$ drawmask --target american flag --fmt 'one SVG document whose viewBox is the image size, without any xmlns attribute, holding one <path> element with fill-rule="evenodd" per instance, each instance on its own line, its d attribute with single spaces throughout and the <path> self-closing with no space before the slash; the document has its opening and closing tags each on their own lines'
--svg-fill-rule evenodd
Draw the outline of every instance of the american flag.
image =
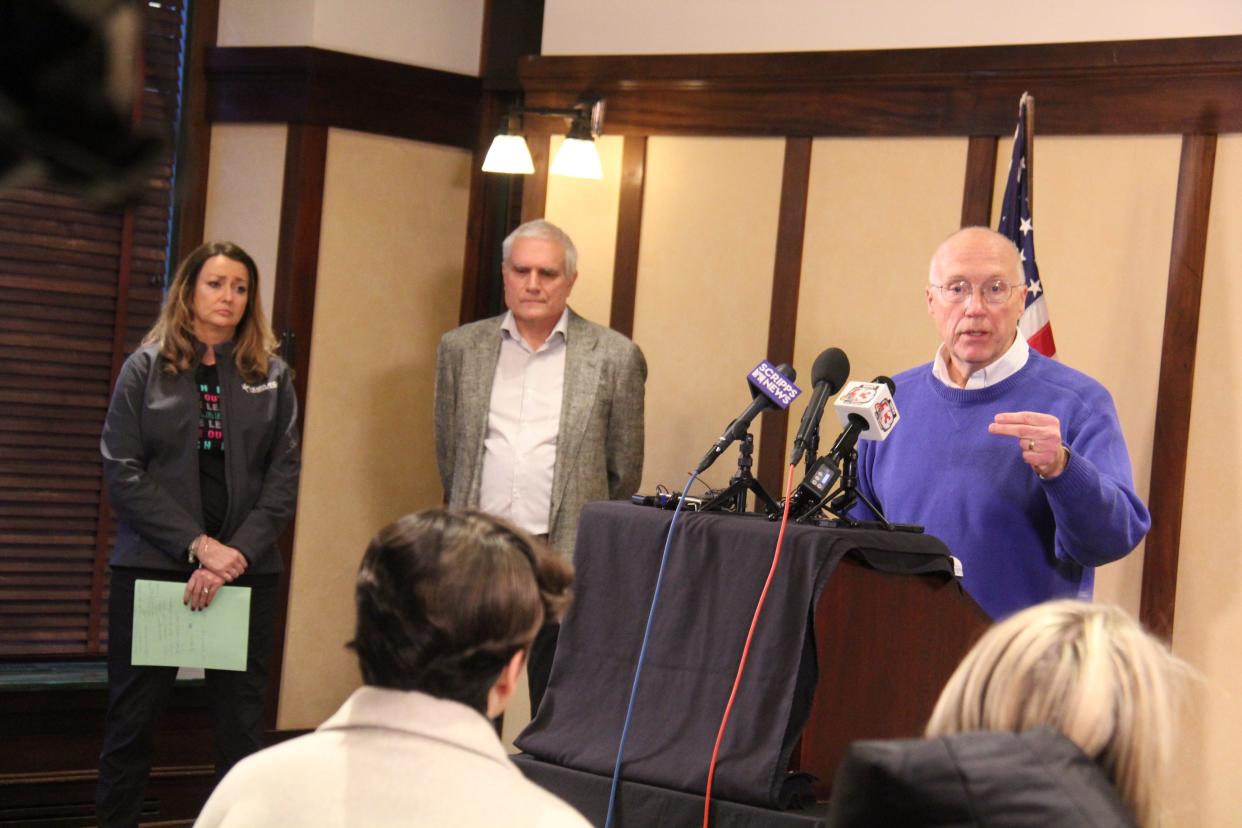
<svg viewBox="0 0 1242 828">
<path fill-rule="evenodd" d="M 1020 101 L 1018 122 L 1015 134 L 1011 163 L 1001 209 L 998 231 L 1012 240 L 1020 252 L 1027 291 L 1025 309 L 1019 320 L 1018 329 L 1032 347 L 1046 356 L 1055 356 L 1055 346 L 1042 284 L 1036 262 L 1030 202 L 1030 184 L 1027 172 L 1027 107 L 1030 96 L 1024 93 Z"/>
</svg>

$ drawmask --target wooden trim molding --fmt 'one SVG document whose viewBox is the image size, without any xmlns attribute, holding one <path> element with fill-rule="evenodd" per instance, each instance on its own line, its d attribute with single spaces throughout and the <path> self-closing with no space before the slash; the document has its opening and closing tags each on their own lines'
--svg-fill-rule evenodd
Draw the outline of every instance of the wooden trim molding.
<svg viewBox="0 0 1242 828">
<path fill-rule="evenodd" d="M 526 208 L 522 203 L 527 187 L 521 177 L 480 172 L 480 167 L 503 114 L 512 106 L 522 102 L 516 66 L 522 56 L 541 52 L 543 0 L 485 0 L 480 55 L 481 90 L 480 118 L 472 170 L 459 320 L 463 324 L 493 315 L 503 306 L 500 267 L 500 246 L 503 239 L 516 225 L 514 210 Z M 546 197 L 546 186 L 540 200 Z"/>
<path fill-rule="evenodd" d="M 809 182 L 812 142 L 810 138 L 790 138 L 786 140 L 769 321 L 767 359 L 775 364 L 793 363 Z M 783 493 L 783 478 L 788 421 L 788 412 L 772 411 L 762 418 L 757 478 L 769 494 Z"/>
<path fill-rule="evenodd" d="M 510 219 L 514 204 L 522 195 L 521 177 L 481 172 L 481 167 L 502 115 L 515 101 L 511 95 L 488 92 L 484 95 L 481 104 L 482 117 L 477 133 L 477 145 L 472 163 L 459 321 L 464 324 L 493 315 L 501 300 L 500 274 L 498 265 L 500 244 L 510 228 Z"/>
<path fill-rule="evenodd" d="M 310 47 L 214 47 L 207 51 L 208 117 L 214 123 L 292 123 L 343 128 L 475 150 L 483 82 L 476 77 Z"/>
<path fill-rule="evenodd" d="M 1183 137 L 1176 201 L 1159 385 L 1161 391 L 1157 403 L 1149 498 L 1153 526 L 1146 540 L 1140 612 L 1141 622 L 1154 633 L 1170 640 L 1173 628 L 1183 504 L 1197 340 L 1216 145 L 1216 135 L 1188 135 Z"/>
<path fill-rule="evenodd" d="M 860 136 L 1006 135 L 1012 132 L 1015 101 L 1027 90 L 1040 102 L 1040 135 L 1220 133 L 1242 131 L 1242 36 L 929 49 L 723 55 L 682 55 L 527 58 L 518 70 L 530 104 L 568 106 L 586 91 L 607 97 L 606 132 L 625 134 Z"/>
<path fill-rule="evenodd" d="M 550 158 L 550 135 L 531 135 L 527 141 L 535 170 L 533 174 L 521 176 L 521 214 L 520 218 L 522 223 L 544 217 L 546 212 L 546 203 Z"/>
<path fill-rule="evenodd" d="M 973 136 L 968 140 L 965 181 L 962 204 L 961 227 L 980 226 L 990 226 L 994 191 L 998 144 L 997 136 Z"/>
<path fill-rule="evenodd" d="M 282 355 L 294 370 L 294 386 L 299 408 L 299 429 L 305 420 L 322 214 L 323 197 L 327 155 L 328 127 L 295 124 L 288 127 L 272 317 L 272 327 L 282 342 Z M 282 534 L 279 542 L 284 568 L 275 615 L 274 657 L 267 689 L 266 726 L 274 729 L 281 683 L 294 534 L 297 514 Z"/>
<path fill-rule="evenodd" d="M 645 186 L 645 165 L 648 140 L 642 136 L 627 136 L 623 141 L 618 214 L 609 325 L 615 330 L 632 339 L 634 325 L 638 275 L 638 267 Z"/>
<path fill-rule="evenodd" d="M 182 131 L 174 196 L 174 240 L 172 252 L 174 257 L 170 271 L 203 241 L 209 168 L 211 128 L 207 118 L 206 53 L 217 40 L 219 0 L 194 0 L 189 7 L 190 18 L 184 70 Z"/>
</svg>

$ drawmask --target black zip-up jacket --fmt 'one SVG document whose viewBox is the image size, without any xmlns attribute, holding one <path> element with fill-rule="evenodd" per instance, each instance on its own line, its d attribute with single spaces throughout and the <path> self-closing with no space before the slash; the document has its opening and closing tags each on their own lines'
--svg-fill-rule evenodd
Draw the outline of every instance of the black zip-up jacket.
<svg viewBox="0 0 1242 828">
<path fill-rule="evenodd" d="M 112 508 L 118 519 L 117 540 L 109 562 L 116 566 L 190 571 L 187 550 L 193 539 L 204 533 L 197 448 L 200 402 L 193 370 L 171 375 L 163 370 L 157 345 L 147 345 L 134 352 L 123 365 L 112 396 L 101 437 L 104 476 Z M 283 567 L 276 546 L 277 538 L 295 511 L 300 461 L 296 417 L 297 407 L 290 370 L 282 360 L 272 356 L 265 381 L 246 383 L 235 366 L 232 342 L 215 346 L 225 435 L 224 440 L 228 506 L 218 541 L 238 549 L 249 560 L 248 574 L 278 573 Z M 200 358 L 206 347 L 199 343 Z"/>
<path fill-rule="evenodd" d="M 1021 733 L 976 731 L 923 740 L 857 741 L 849 747 L 835 778 L 827 823 L 830 828 L 883 826 L 889 828 L 1136 828 L 1136 821 L 1100 766 L 1090 760 L 1074 743 L 1053 728 L 1043 727 Z"/>
</svg>

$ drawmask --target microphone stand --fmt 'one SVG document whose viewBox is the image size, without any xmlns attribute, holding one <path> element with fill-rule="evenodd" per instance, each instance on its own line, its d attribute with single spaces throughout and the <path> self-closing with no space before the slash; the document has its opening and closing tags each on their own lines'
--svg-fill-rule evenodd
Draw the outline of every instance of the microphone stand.
<svg viewBox="0 0 1242 828">
<path fill-rule="evenodd" d="M 859 522 L 846 516 L 846 512 L 860 499 L 877 516 L 884 529 L 891 531 L 899 527 L 890 522 L 876 505 L 864 494 L 857 489 L 857 464 L 858 456 L 856 448 L 852 448 L 843 457 L 839 491 L 828 506 L 828 511 L 848 525 L 857 526 Z"/>
<path fill-rule="evenodd" d="M 818 450 L 820 435 L 819 425 L 817 423 L 808 436 L 805 445 L 805 452 L 804 475 L 809 474 L 812 467 L 818 458 Z"/>
<path fill-rule="evenodd" d="M 747 510 L 747 492 L 755 494 L 757 505 L 762 505 L 768 515 L 780 514 L 776 503 L 767 493 L 759 482 L 751 473 L 753 462 L 753 437 L 748 431 L 739 442 L 738 469 L 730 480 L 730 485 L 700 507 L 699 511 L 732 511 L 737 514 L 744 514 Z"/>
</svg>

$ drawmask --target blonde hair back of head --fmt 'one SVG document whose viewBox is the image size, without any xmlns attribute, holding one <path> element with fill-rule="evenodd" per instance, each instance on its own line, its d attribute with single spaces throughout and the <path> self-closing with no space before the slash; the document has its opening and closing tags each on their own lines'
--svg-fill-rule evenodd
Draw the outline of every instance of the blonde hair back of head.
<svg viewBox="0 0 1242 828">
<path fill-rule="evenodd" d="M 976 730 L 1021 732 L 1050 725 L 1074 742 L 1086 755 L 1102 767 L 1142 826 L 1156 826 L 1161 792 L 1168 774 L 1183 685 L 1189 669 L 1119 607 L 1069 600 L 1044 603 L 1018 613 L 992 627 L 963 660 L 943 690 L 926 729 L 929 737 Z"/>
</svg>

